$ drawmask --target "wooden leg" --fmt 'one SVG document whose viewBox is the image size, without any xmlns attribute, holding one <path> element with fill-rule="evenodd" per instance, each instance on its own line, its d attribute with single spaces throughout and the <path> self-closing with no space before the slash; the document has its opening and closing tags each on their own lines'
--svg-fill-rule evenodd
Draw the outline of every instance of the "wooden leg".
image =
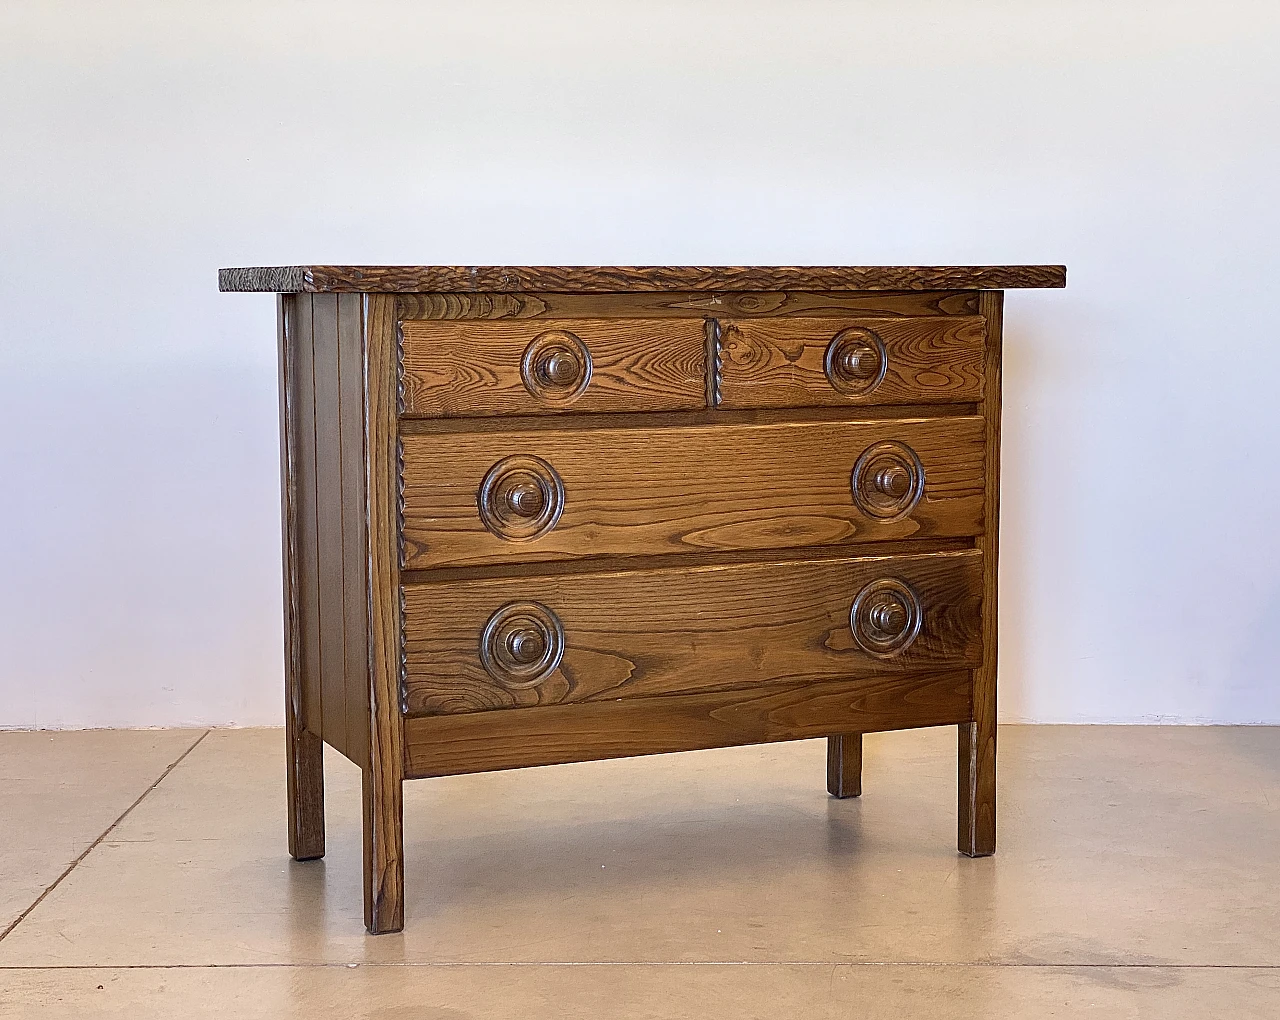
<svg viewBox="0 0 1280 1020">
<path fill-rule="evenodd" d="M 861 795 L 863 735 L 858 733 L 828 736 L 827 759 L 827 788 L 830 795 L 837 798 L 857 797 Z"/>
<path fill-rule="evenodd" d="M 281 490 L 284 617 L 285 713 L 288 834 L 289 853 L 298 861 L 322 858 L 325 852 L 323 763 L 323 742 L 303 726 L 302 712 L 304 680 L 303 641 L 304 616 L 299 545 L 304 526 L 299 516 L 298 451 L 301 429 L 298 419 L 295 353 L 287 331 L 292 299 L 282 294 L 278 299 L 278 344 L 280 375 Z"/>
<path fill-rule="evenodd" d="M 403 883 L 402 783 L 398 778 L 379 785 L 371 768 L 363 772 L 362 787 L 364 823 L 364 899 L 366 927 L 372 935 L 402 931 L 404 916 Z"/>
<path fill-rule="evenodd" d="M 986 438 L 984 532 L 976 543 L 983 553 L 984 591 L 982 614 L 984 655 L 982 666 L 973 673 L 973 721 L 958 726 L 958 850 L 968 856 L 993 855 L 996 845 L 996 750 L 998 617 L 997 619 L 1001 392 L 1002 292 L 985 291 L 979 295 L 979 311 L 986 323 L 985 388 L 983 408 Z"/>
<path fill-rule="evenodd" d="M 286 707 L 286 739 L 288 818 L 288 841 L 290 855 L 297 860 L 310 860 L 324 857 L 325 850 L 323 755 L 323 742 L 303 727 L 290 707 Z"/>
<path fill-rule="evenodd" d="M 958 848 L 961 853 L 972 857 L 992 855 L 996 847 L 996 737 L 994 717 L 978 722 L 960 724 L 958 728 Z"/>
</svg>

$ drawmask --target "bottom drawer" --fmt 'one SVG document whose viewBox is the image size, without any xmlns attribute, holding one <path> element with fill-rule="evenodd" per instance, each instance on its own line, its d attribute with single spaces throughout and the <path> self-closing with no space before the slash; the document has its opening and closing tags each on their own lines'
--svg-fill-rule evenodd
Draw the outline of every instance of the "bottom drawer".
<svg viewBox="0 0 1280 1020">
<path fill-rule="evenodd" d="M 878 676 L 800 684 L 776 681 L 739 689 L 585 704 L 538 707 L 508 711 L 413 717 L 403 720 L 405 778 L 420 778 L 824 736 L 961 723 L 972 720 L 972 671 L 953 670 L 927 673 L 891 673 Z"/>
<path fill-rule="evenodd" d="M 410 584 L 404 587 L 405 707 L 409 716 L 445 715 L 503 709 L 721 691 L 775 683 L 792 684 L 977 667 L 981 662 L 982 557 L 978 550 L 946 553 L 831 559 Z"/>
</svg>

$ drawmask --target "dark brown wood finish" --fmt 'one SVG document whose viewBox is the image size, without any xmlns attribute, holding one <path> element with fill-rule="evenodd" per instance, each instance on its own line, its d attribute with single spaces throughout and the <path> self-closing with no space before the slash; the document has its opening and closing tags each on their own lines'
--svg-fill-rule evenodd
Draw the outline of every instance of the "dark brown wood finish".
<svg viewBox="0 0 1280 1020">
<path fill-rule="evenodd" d="M 402 323 L 402 414 L 431 417 L 675 410 L 703 408 L 705 381 L 704 332 L 701 320 L 520 319 L 512 320 L 413 320 Z M 562 398 L 551 385 L 541 392 L 536 367 L 557 354 L 549 353 L 542 359 L 525 357 L 531 346 L 547 340 L 555 344 L 558 337 L 579 341 L 586 364 L 577 366 L 582 392 Z M 576 378 L 565 387 L 572 393 Z M 533 373 L 524 369 L 532 361 Z"/>
<path fill-rule="evenodd" d="M 986 600 L 983 611 L 983 630 L 986 650 L 982 664 L 974 673 L 974 713 L 972 721 L 958 727 L 958 849 L 969 857 L 994 854 L 996 841 L 997 638 L 998 548 L 1003 302 L 1003 293 L 990 292 L 980 295 L 980 310 L 987 324 L 986 388 L 983 409 L 986 432 L 986 525 L 978 546 L 984 554 Z"/>
<path fill-rule="evenodd" d="M 736 318 L 764 318 L 855 316 L 878 317 L 956 315 L 977 315 L 977 291 L 925 290 L 921 291 L 825 292 L 797 291 L 756 292 L 676 291 L 609 293 L 516 292 L 510 293 L 397 293 L 397 317 L 402 320 L 606 318 L 634 319 L 727 317 Z"/>
<path fill-rule="evenodd" d="M 588 432 L 599 429 L 664 429 L 675 427 L 750 425 L 783 425 L 820 422 L 839 423 L 917 419 L 946 420 L 980 415 L 980 404 L 971 402 L 946 404 L 898 404 L 882 406 L 864 405 L 856 408 L 836 407 L 709 409 L 699 411 L 580 414 L 569 419 L 549 415 L 487 416 L 466 419 L 420 418 L 402 418 L 399 427 L 401 436 L 454 436 L 460 434 L 507 434 L 530 431 L 561 431 Z"/>
<path fill-rule="evenodd" d="M 294 308 L 296 297 L 281 295 L 277 301 L 281 464 L 281 494 L 284 600 L 285 726 L 289 854 L 299 861 L 322 857 L 325 853 L 323 747 L 321 738 L 306 728 L 303 718 L 304 684 L 302 584 L 298 569 L 300 536 L 298 497 L 298 472 L 300 416 Z"/>
<path fill-rule="evenodd" d="M 399 931 L 403 923 L 403 779 L 770 741 L 828 737 L 828 791 L 837 798 L 860 795 L 863 733 L 916 726 L 958 725 L 958 849 L 969 856 L 994 852 L 1001 318 L 1004 287 L 1065 285 L 1063 267 L 304 267 L 222 271 L 222 289 L 279 291 L 289 852 L 301 860 L 324 854 L 322 745 L 327 742 L 363 769 L 365 923 L 371 932 Z"/>
<path fill-rule="evenodd" d="M 812 561 L 929 553 L 971 551 L 975 543 L 973 538 L 911 539 L 895 541 L 853 543 L 846 545 L 801 547 L 781 551 L 774 549 L 709 552 L 679 552 L 661 555 L 630 558 L 581 559 L 544 562 L 514 562 L 473 567 L 439 568 L 428 570 L 402 570 L 400 576 L 403 584 L 438 583 L 459 580 L 566 576 L 634 569 L 694 568 L 777 562 L 781 559 Z"/>
<path fill-rule="evenodd" d="M 833 728 L 862 732 L 949 724 L 970 718 L 972 678 L 969 670 L 929 674 L 906 674 L 805 684 L 778 682 L 745 689 L 638 699 L 620 702 L 537 707 L 498 712 L 407 718 L 405 722 L 406 777 L 418 778 L 825 736 Z"/>
<path fill-rule="evenodd" d="M 978 418 L 852 422 L 791 422 L 783 424 L 470 433 L 403 436 L 405 568 L 414 569 L 521 561 L 536 562 L 579 557 L 779 548 L 859 541 L 976 535 L 982 528 L 983 421 Z M 538 457 L 556 472 L 564 488 L 564 509 L 553 529 L 533 541 L 510 541 L 486 529 L 477 508 L 477 497 L 486 474 L 506 456 Z M 923 467 L 923 495 L 907 515 L 893 521 L 870 518 L 854 501 L 851 472 L 862 453 L 885 440 L 909 444 Z"/>
<path fill-rule="evenodd" d="M 342 565 L 341 599 L 343 618 L 344 667 L 343 671 L 346 718 L 346 756 L 363 767 L 369 760 L 370 735 L 369 652 L 369 569 L 370 555 L 365 468 L 365 342 L 365 301 L 360 295 L 340 295 L 338 310 L 338 355 L 339 463 L 341 479 Z"/>
<path fill-rule="evenodd" d="M 312 299 L 310 295 L 290 295 L 285 308 L 290 312 L 287 326 L 296 367 L 292 380 L 297 398 L 296 458 L 291 467 L 295 472 L 294 489 L 296 500 L 297 535 L 295 568 L 297 573 L 301 662 L 299 678 L 301 690 L 301 718 L 304 726 L 315 735 L 323 737 L 322 682 L 320 647 L 320 599 L 315 416 L 314 353 L 312 318 Z"/>
<path fill-rule="evenodd" d="M 316 489 L 318 532 L 322 736 L 342 753 L 349 754 L 345 633 L 342 479 L 340 438 L 341 412 L 339 397 L 339 294 L 311 295 L 316 409 L 334 409 L 316 416 Z"/>
<path fill-rule="evenodd" d="M 282 398 L 290 405 L 292 460 L 288 466 L 296 534 L 292 541 L 299 656 L 298 691 L 302 726 L 363 767 L 368 758 L 367 629 L 367 538 L 364 501 L 363 346 L 363 299 L 356 294 L 300 295 L 290 295 L 284 306 L 290 358 L 290 391 Z"/>
<path fill-rule="evenodd" d="M 909 556 L 748 564 L 730 566 L 420 584 L 405 586 L 406 707 L 409 714 L 449 714 L 560 703 L 593 702 L 751 686 L 778 680 L 794 682 L 977 666 L 981 661 L 982 554 L 973 551 Z M 563 630 L 563 655 L 557 667 L 539 683 L 509 685 L 483 663 L 485 623 L 506 604 L 527 601 L 539 603 Z M 860 590 L 881 578 L 900 579 L 914 592 L 921 618 L 913 640 L 899 651 L 883 658 L 859 646 L 864 620 L 851 629 L 850 610 Z"/>
<path fill-rule="evenodd" d="M 862 792 L 863 735 L 859 733 L 848 733 L 828 737 L 827 752 L 827 788 L 830 795 L 840 799 L 860 796 Z"/>
<path fill-rule="evenodd" d="M 724 408 L 830 406 L 907 403 L 941 403 L 976 401 L 982 398 L 984 320 L 976 315 L 888 319 L 876 318 L 719 320 L 719 342 L 717 346 L 718 406 Z M 829 376 L 828 349 L 842 337 L 868 336 L 871 344 L 883 344 L 883 365 L 874 347 L 868 347 L 867 379 L 854 393 L 836 387 Z"/>
<path fill-rule="evenodd" d="M 641 267 L 349 266 L 314 266 L 235 268 L 219 270 L 219 288 L 224 291 L 397 293 L 485 293 L 532 292 L 601 293 L 659 291 L 797 291 L 972 290 L 1065 287 L 1065 266 L 1049 265 L 977 266 L 772 267 L 656 266 Z"/>
<path fill-rule="evenodd" d="M 364 383 L 369 586 L 368 591 L 368 622 L 369 760 L 362 777 L 364 836 L 365 922 L 371 934 L 398 931 L 403 928 L 403 728 L 400 705 L 402 628 L 400 612 L 399 529 L 396 494 L 398 473 L 396 331 L 394 300 L 376 294 L 368 298 Z"/>
</svg>

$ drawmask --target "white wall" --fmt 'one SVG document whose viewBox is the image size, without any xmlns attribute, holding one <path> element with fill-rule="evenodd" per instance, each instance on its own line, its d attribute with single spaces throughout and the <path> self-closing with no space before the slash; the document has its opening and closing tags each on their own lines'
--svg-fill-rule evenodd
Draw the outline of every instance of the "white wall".
<svg viewBox="0 0 1280 1020">
<path fill-rule="evenodd" d="M 1280 7 L 1270 2 L 1145 3 L 1080 0 L 809 2 L 380 3 L 0 0 L 0 726 L 274 723 L 282 717 L 273 298 L 216 293 L 218 266 L 317 262 L 817 264 L 1067 262 L 1068 291 L 1010 293 L 1007 304 L 1001 714 L 1007 720 L 1280 722 L 1280 415 L 1277 310 L 1280 138 Z"/>
</svg>

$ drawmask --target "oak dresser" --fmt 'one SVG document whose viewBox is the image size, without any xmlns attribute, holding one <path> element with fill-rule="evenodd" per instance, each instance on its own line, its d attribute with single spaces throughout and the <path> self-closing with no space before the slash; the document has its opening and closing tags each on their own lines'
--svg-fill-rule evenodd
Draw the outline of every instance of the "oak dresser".
<svg viewBox="0 0 1280 1020">
<path fill-rule="evenodd" d="M 301 861 L 324 855 L 322 745 L 327 743 L 363 769 L 365 920 L 371 933 L 403 928 L 402 780 L 796 738 L 828 738 L 827 790 L 836 798 L 860 794 L 863 732 L 949 724 L 958 725 L 958 847 L 965 855 L 995 851 L 996 622 L 1002 291 L 1065 286 L 1064 267 L 303 267 L 221 270 L 221 290 L 277 292 L 280 362 L 290 854 Z"/>
</svg>

